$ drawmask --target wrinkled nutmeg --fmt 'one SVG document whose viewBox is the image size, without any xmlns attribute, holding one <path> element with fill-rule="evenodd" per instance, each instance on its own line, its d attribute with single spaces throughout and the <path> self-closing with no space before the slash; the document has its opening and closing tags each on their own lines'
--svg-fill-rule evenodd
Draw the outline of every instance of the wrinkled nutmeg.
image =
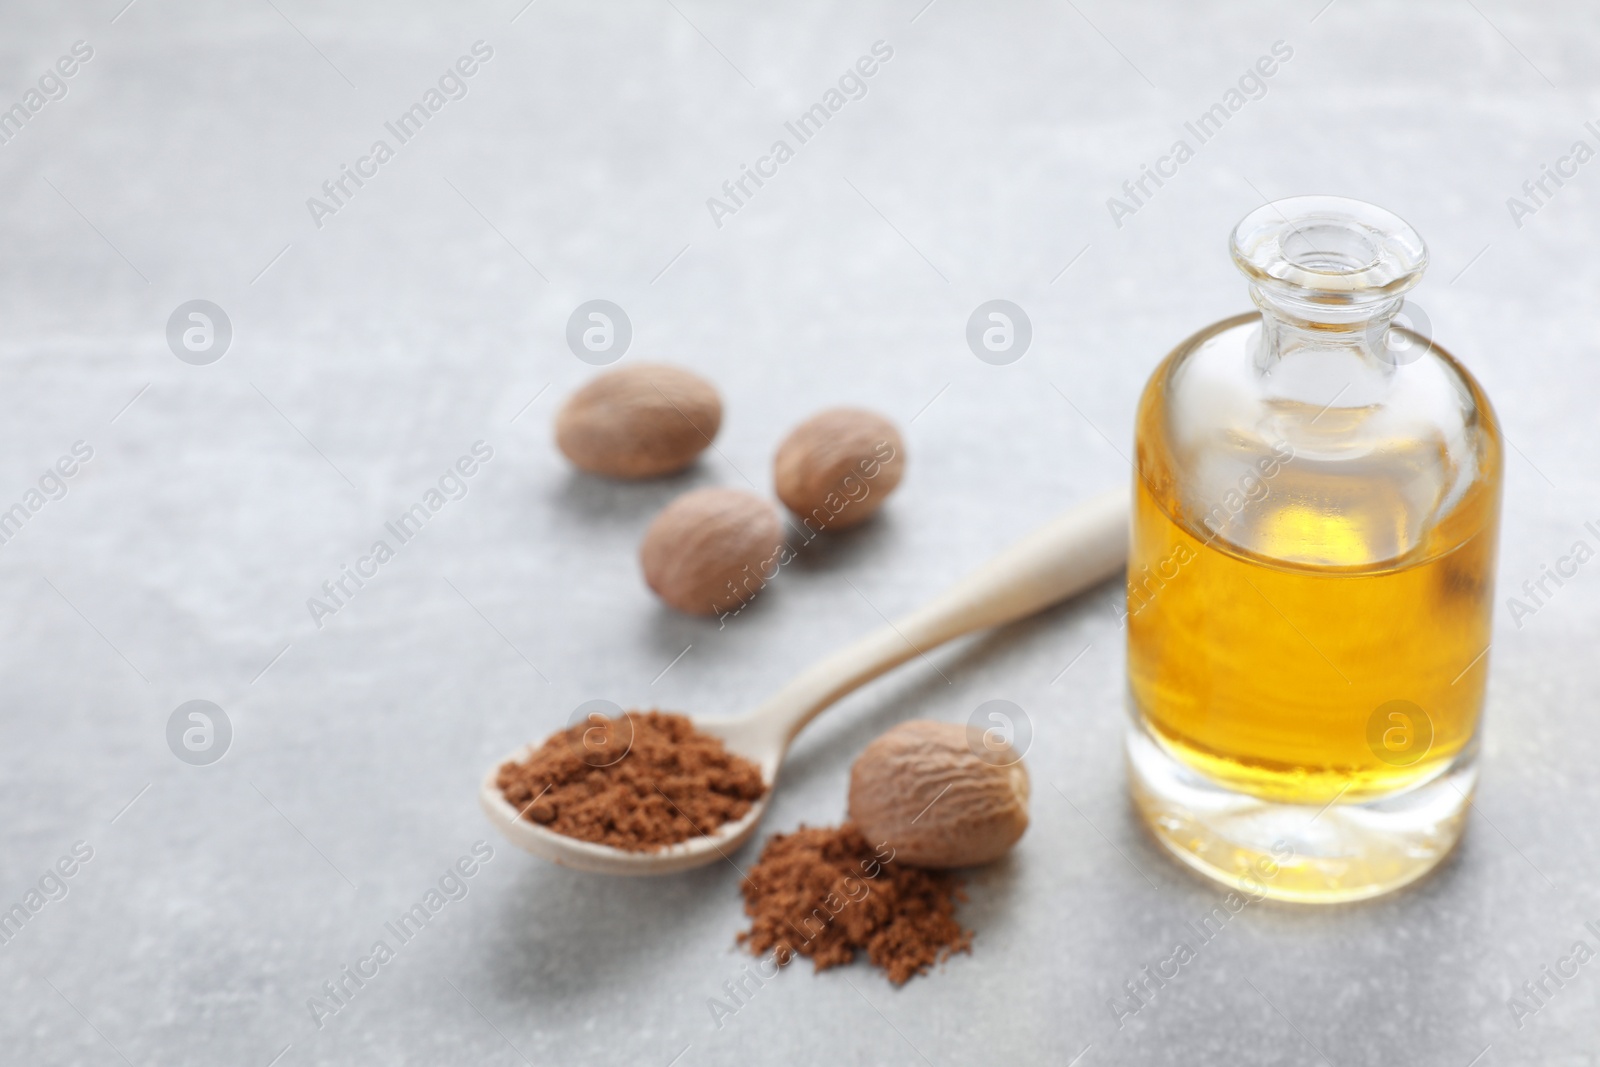
<svg viewBox="0 0 1600 1067">
<path fill-rule="evenodd" d="M 707 615 L 733 610 L 751 598 L 777 570 L 783 548 L 783 530 L 776 510 L 768 501 L 747 492 L 724 488 L 704 488 L 679 496 L 656 517 L 645 533 L 639 555 L 647 584 L 669 605 L 688 614 Z"/>
<path fill-rule="evenodd" d="M 618 478 L 645 478 L 676 472 L 689 466 L 718 433 L 722 416 L 721 401 L 714 387 L 704 379 L 684 369 L 668 365 L 640 363 L 602 374 L 571 395 L 556 417 L 556 445 L 574 465 L 589 473 Z"/>
<path fill-rule="evenodd" d="M 777 496 L 813 531 L 842 529 L 856 525 L 874 514 L 901 480 L 904 469 L 904 445 L 895 425 L 875 412 L 853 408 L 835 408 L 818 413 L 795 428 L 781 444 L 775 457 L 775 484 Z"/>
<path fill-rule="evenodd" d="M 895 860 L 919 867 L 948 868 L 975 866 L 998 859 L 1016 843 L 1027 827 L 1028 775 L 1019 757 L 1009 748 L 996 752 L 977 740 L 977 748 L 990 754 L 981 758 L 970 744 L 968 726 L 930 721 L 909 721 L 892 728 L 868 745 L 852 767 L 849 795 L 849 816 L 869 841 L 886 842 L 895 850 Z"/>
</svg>

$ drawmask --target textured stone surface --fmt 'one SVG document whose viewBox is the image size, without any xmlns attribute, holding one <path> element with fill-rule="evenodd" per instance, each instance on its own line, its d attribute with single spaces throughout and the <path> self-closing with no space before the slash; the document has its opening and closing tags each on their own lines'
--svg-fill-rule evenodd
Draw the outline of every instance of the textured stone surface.
<svg viewBox="0 0 1600 1067">
<path fill-rule="evenodd" d="M 1593 1063 L 1600 963 L 1590 963 L 1519 1029 L 1506 1002 L 1600 920 L 1595 633 L 1600 563 L 1590 563 L 1518 627 L 1503 600 L 1600 521 L 1594 436 L 1600 163 L 1589 163 L 1518 228 L 1505 202 L 1582 137 L 1600 88 L 1600 16 L 1578 3 L 1260 4 L 836 4 L 748 13 L 704 2 L 387 4 L 96 2 L 0 11 L 0 108 L 10 108 L 80 38 L 94 56 L 0 151 L 0 504 L 8 508 L 80 439 L 94 456 L 0 551 L 0 904 L 18 901 L 79 840 L 94 854 L 0 952 L 0 1039 L 9 1062 L 162 1064 L 755 1063 L 1391 1063 Z M 1183 335 L 1247 306 L 1224 239 L 1262 196 L 1345 192 L 1397 210 L 1429 239 L 1435 263 L 1416 300 L 1493 396 L 1512 445 L 1479 807 L 1459 855 L 1415 890 L 1368 905 L 1311 911 L 1262 904 L 1243 913 L 1122 1029 L 1106 1005 L 1220 899 L 1151 845 L 1130 814 L 1119 756 L 1123 659 L 1111 585 L 1040 618 L 917 660 L 837 706 L 802 736 L 768 816 L 768 830 L 839 819 L 852 756 L 889 724 L 916 716 L 961 721 L 984 700 L 1015 700 L 1032 718 L 1033 826 L 1011 858 L 971 880 L 974 953 L 895 992 L 867 969 L 782 973 L 718 1028 L 707 1006 L 740 971 L 738 877 L 730 863 L 652 882 L 610 880 L 551 868 L 502 844 L 473 799 L 484 769 L 591 699 L 709 713 L 743 710 L 814 658 L 920 601 L 1075 500 L 1126 479 L 1134 400 L 1149 369 Z M 881 516 L 803 556 L 728 626 L 670 615 L 639 580 L 636 541 L 656 509 L 691 485 L 769 488 L 771 452 L 790 425 L 836 403 L 876 407 L 906 428 L 908 475 Z M 566 348 L 567 317 L 592 298 L 620 304 L 634 327 L 628 358 L 680 361 L 715 380 L 727 404 L 718 448 L 677 479 L 619 486 L 572 473 L 549 440 L 558 401 L 595 372 Z M 319 229 L 305 205 L 481 38 L 494 56 Z M 1105 204 L 1281 39 L 1294 56 L 1119 229 Z M 338 613 L 315 622 L 305 605 L 482 440 L 494 455 Z M 880 41 L 894 57 L 719 228 L 706 205 Z M 174 359 L 163 331 L 175 307 L 200 297 L 224 307 L 234 332 L 224 359 L 202 367 Z M 168 716 L 194 698 L 225 708 L 234 736 L 221 762 L 191 767 L 167 750 Z M 964 337 L 974 307 L 1014 300 L 1032 320 L 1032 348 L 1006 367 L 975 359 Z M 494 854 L 406 945 L 385 931 L 481 839 Z M 305 1002 L 382 937 L 396 954 L 319 1030 Z"/>
</svg>

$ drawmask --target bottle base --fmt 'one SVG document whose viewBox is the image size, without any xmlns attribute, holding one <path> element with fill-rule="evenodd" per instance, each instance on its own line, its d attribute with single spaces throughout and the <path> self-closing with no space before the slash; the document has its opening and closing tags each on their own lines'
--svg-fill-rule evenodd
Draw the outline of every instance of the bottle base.
<svg viewBox="0 0 1600 1067">
<path fill-rule="evenodd" d="M 1275 802 L 1232 791 L 1203 776 L 1174 757 L 1138 723 L 1132 723 L 1127 736 L 1126 752 L 1131 791 L 1136 806 L 1157 840 L 1186 865 L 1245 894 L 1301 903 L 1336 903 L 1368 899 L 1399 889 L 1433 870 L 1459 840 L 1476 783 L 1476 746 L 1470 746 L 1438 775 L 1402 792 L 1366 802 L 1318 806 Z"/>
</svg>

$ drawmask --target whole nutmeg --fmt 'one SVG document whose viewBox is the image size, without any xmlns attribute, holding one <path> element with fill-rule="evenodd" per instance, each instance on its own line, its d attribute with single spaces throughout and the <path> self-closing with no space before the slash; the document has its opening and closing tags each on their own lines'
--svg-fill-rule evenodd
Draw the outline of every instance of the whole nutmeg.
<svg viewBox="0 0 1600 1067">
<path fill-rule="evenodd" d="M 555 434 L 558 447 L 574 465 L 589 473 L 618 478 L 645 478 L 676 472 L 689 466 L 719 432 L 722 414 L 721 400 L 710 382 L 682 368 L 661 364 L 639 363 L 599 375 L 570 396 L 556 417 Z"/>
<path fill-rule="evenodd" d="M 703 488 L 679 496 L 655 518 L 645 533 L 639 555 L 647 584 L 669 605 L 688 614 L 717 614 L 738 607 L 755 595 L 777 570 L 784 541 L 778 511 L 767 501 L 748 492 L 724 488 Z"/>
<path fill-rule="evenodd" d="M 1008 748 L 999 753 L 977 746 L 990 756 L 982 759 L 969 743 L 969 729 L 959 724 L 910 720 L 891 729 L 869 744 L 852 767 L 849 795 L 849 816 L 870 842 L 890 844 L 898 861 L 925 868 L 953 868 L 980 865 L 999 858 L 1015 844 L 1027 827 L 1028 776 L 1022 762 Z"/>
<path fill-rule="evenodd" d="M 898 430 L 887 418 L 863 409 L 842 407 L 821 411 L 796 427 L 781 444 L 775 457 L 775 484 L 777 496 L 813 531 L 848 528 L 861 522 L 876 512 L 900 481 L 904 471 L 904 446 Z"/>
</svg>

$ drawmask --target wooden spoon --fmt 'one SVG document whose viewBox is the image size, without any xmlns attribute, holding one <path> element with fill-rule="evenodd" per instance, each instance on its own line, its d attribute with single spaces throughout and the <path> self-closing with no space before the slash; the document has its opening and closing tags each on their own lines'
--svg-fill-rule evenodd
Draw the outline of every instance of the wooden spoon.
<svg viewBox="0 0 1600 1067">
<path fill-rule="evenodd" d="M 1124 488 L 1098 496 L 1063 515 L 998 555 L 923 607 L 844 648 L 805 670 L 754 710 L 734 718 L 692 718 L 696 729 L 723 739 L 727 749 L 758 764 L 768 790 L 741 819 L 721 825 L 713 833 L 651 851 L 630 851 L 564 836 L 521 817 L 495 784 L 500 765 L 507 761 L 524 761 L 537 746 L 524 746 L 490 768 L 480 785 L 480 804 L 496 827 L 518 846 L 538 856 L 578 870 L 621 875 L 659 875 L 704 865 L 730 856 L 753 835 L 777 783 L 779 767 L 792 740 L 813 717 L 849 693 L 887 671 L 954 638 L 1025 618 L 1103 581 L 1125 565 L 1128 547 L 1129 492 Z"/>
</svg>

